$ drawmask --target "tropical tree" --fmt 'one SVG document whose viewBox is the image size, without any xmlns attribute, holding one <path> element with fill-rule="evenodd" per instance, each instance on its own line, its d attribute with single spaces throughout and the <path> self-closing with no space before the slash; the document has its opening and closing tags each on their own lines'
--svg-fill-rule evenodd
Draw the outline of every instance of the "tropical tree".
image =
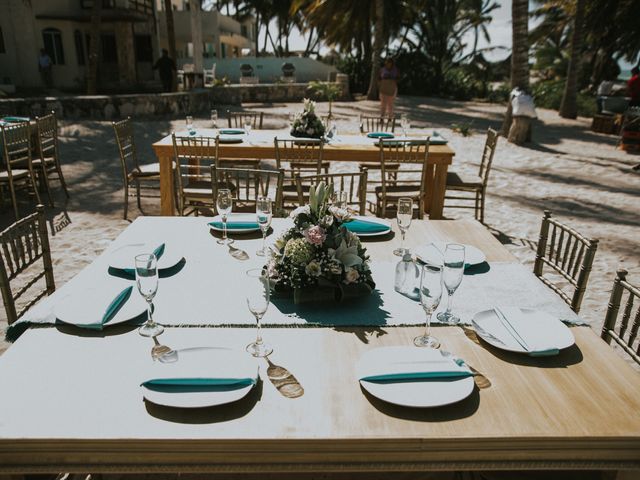
<svg viewBox="0 0 640 480">
<path fill-rule="evenodd" d="M 512 89 L 517 88 L 528 90 L 529 84 L 529 50 L 528 27 L 528 0 L 512 0 L 512 46 L 510 84 Z M 503 136 L 507 136 L 512 122 L 512 108 L 511 101 L 509 101 L 502 129 Z"/>
<path fill-rule="evenodd" d="M 89 50 L 88 60 L 89 60 L 87 80 L 87 95 L 94 95 L 97 90 L 97 75 L 99 56 L 100 29 L 101 21 L 101 12 L 102 2 L 94 0 L 91 12 L 91 28 Z"/>
<path fill-rule="evenodd" d="M 177 58 L 176 53 L 176 47 L 175 32 L 172 3 L 171 0 L 164 0 L 164 8 L 166 24 L 168 45 L 168 49 L 169 57 L 175 62 Z M 177 87 L 177 73 L 175 70 L 173 73 L 172 88 L 171 86 L 173 92 Z"/>
<path fill-rule="evenodd" d="M 380 72 L 380 61 L 384 38 L 384 0 L 375 0 L 374 6 L 375 10 L 374 35 L 374 39 L 371 62 L 371 73 L 367 95 L 367 99 L 372 100 L 378 100 L 378 79 Z"/>
<path fill-rule="evenodd" d="M 577 107 L 578 77 L 580 72 L 583 42 L 583 26 L 584 8 L 585 4 L 584 0 L 577 0 L 576 4 L 571 45 L 571 51 L 566 80 L 565 87 L 559 113 L 561 117 L 575 119 L 577 116 Z"/>
</svg>

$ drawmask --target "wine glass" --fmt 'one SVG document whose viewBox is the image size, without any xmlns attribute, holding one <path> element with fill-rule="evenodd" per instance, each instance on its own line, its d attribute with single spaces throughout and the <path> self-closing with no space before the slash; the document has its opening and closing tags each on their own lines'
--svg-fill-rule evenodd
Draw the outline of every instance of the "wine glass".
<svg viewBox="0 0 640 480">
<path fill-rule="evenodd" d="M 402 114 L 401 117 L 401 128 L 403 132 L 403 135 L 405 138 L 408 134 L 408 130 L 410 129 L 410 121 L 407 114 Z"/>
<path fill-rule="evenodd" d="M 445 312 L 441 312 L 437 315 L 437 319 L 444 323 L 454 325 L 459 323 L 460 319 L 451 312 L 453 295 L 461 283 L 463 278 L 465 262 L 465 246 L 458 244 L 448 243 L 444 255 L 444 259 L 443 282 L 448 294 L 447 308 Z"/>
<path fill-rule="evenodd" d="M 426 323 L 425 334 L 414 338 L 414 345 L 421 347 L 439 348 L 440 344 L 439 340 L 435 337 L 431 336 L 431 318 L 433 313 L 439 305 L 442 294 L 442 267 L 431 263 L 427 263 L 422 267 L 420 285 L 420 303 L 426 315 Z"/>
<path fill-rule="evenodd" d="M 295 112 L 291 111 L 289 111 L 288 116 L 290 128 L 292 128 L 296 118 L 296 116 Z"/>
<path fill-rule="evenodd" d="M 147 337 L 154 337 L 160 334 L 164 331 L 164 327 L 154 322 L 152 315 L 153 307 L 152 303 L 158 288 L 158 278 L 157 259 L 154 254 L 143 254 L 135 256 L 135 274 L 137 286 L 139 292 L 147 302 L 148 308 L 148 317 L 146 323 L 140 327 L 139 331 L 140 335 Z"/>
<path fill-rule="evenodd" d="M 189 116 L 186 116 L 186 124 L 189 135 L 193 135 L 196 133 L 195 128 L 193 122 L 193 116 Z"/>
<path fill-rule="evenodd" d="M 256 210 L 257 220 L 263 235 L 262 248 L 256 252 L 256 255 L 261 256 L 267 256 L 269 251 L 266 247 L 265 243 L 266 241 L 266 235 L 271 223 L 272 217 L 272 203 L 270 199 L 266 197 L 258 197 L 256 204 Z"/>
<path fill-rule="evenodd" d="M 398 200 L 397 211 L 397 221 L 401 234 L 401 246 L 392 253 L 397 256 L 403 256 L 408 250 L 404 248 L 405 235 L 411 224 L 413 213 L 413 202 L 411 198 L 406 197 L 402 197 Z"/>
<path fill-rule="evenodd" d="M 268 276 L 262 269 L 251 269 L 246 272 L 245 285 L 244 284 L 247 305 L 250 311 L 255 317 L 257 325 L 257 337 L 255 342 L 247 345 L 246 350 L 255 357 L 266 357 L 274 351 L 271 346 L 263 342 L 261 334 L 261 320 L 268 308 L 270 300 L 270 288 Z"/>
<path fill-rule="evenodd" d="M 345 209 L 345 211 L 348 207 L 348 192 L 344 191 L 337 191 L 335 194 L 335 206 L 341 209 Z"/>
<path fill-rule="evenodd" d="M 244 129 L 247 136 L 251 133 L 252 125 L 250 119 L 246 119 L 244 123 Z"/>
<path fill-rule="evenodd" d="M 233 201 L 231 191 L 228 189 L 219 189 L 218 192 L 216 202 L 217 210 L 222 219 L 223 225 L 223 238 L 218 240 L 217 243 L 223 245 L 228 245 L 234 242 L 227 238 L 227 216 L 231 213 Z"/>
<path fill-rule="evenodd" d="M 210 116 L 212 124 L 212 128 L 217 129 L 218 127 L 218 113 L 216 109 L 212 109 L 210 113 Z"/>
</svg>

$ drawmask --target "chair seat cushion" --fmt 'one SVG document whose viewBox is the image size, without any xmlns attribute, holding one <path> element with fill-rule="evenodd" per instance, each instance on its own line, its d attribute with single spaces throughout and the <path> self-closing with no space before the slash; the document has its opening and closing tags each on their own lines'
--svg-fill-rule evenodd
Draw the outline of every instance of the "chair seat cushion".
<svg viewBox="0 0 640 480">
<path fill-rule="evenodd" d="M 152 163 L 154 164 L 141 165 L 139 169 L 134 169 L 131 173 L 135 175 L 144 176 L 151 176 L 160 174 L 160 167 L 158 163 Z"/>
<path fill-rule="evenodd" d="M 420 191 L 420 184 L 410 185 L 394 185 L 386 187 L 386 194 L 387 200 L 392 199 L 396 200 L 401 197 L 413 197 L 418 198 Z M 382 186 L 375 186 L 375 193 L 377 197 L 382 198 L 383 193 Z"/>
<path fill-rule="evenodd" d="M 447 179 L 446 184 L 448 188 L 449 186 L 456 187 L 464 187 L 471 188 L 482 187 L 482 180 L 480 176 L 460 173 L 459 172 L 449 171 L 447 174 Z"/>
<path fill-rule="evenodd" d="M 18 169 L 12 169 L 12 175 L 13 179 L 18 179 L 26 177 L 30 174 L 28 170 Z M 2 170 L 1 172 L 0 170 L 0 181 L 8 181 L 8 173 L 6 170 Z"/>
</svg>

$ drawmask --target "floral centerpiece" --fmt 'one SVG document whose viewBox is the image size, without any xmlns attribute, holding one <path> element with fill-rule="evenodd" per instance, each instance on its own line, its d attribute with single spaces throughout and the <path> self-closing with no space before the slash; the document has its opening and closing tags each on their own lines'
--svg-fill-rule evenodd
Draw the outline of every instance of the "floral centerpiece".
<svg viewBox="0 0 640 480">
<path fill-rule="evenodd" d="M 347 229 L 344 224 L 352 220 L 351 215 L 347 210 L 331 205 L 329 201 L 333 194 L 333 186 L 321 182 L 317 186 L 310 189 L 308 205 L 295 209 L 290 215 L 294 222 L 294 226 L 286 231 L 275 243 L 275 248 L 267 265 L 267 271 L 275 293 L 293 297 L 295 303 L 317 302 L 331 300 L 340 302 L 348 298 L 369 295 L 375 287 L 369 266 L 369 258 L 357 235 Z"/>
<path fill-rule="evenodd" d="M 315 102 L 309 99 L 304 99 L 303 104 L 303 111 L 295 116 L 290 133 L 293 137 L 322 138 L 325 133 L 325 127 L 320 119 L 315 112 Z"/>
</svg>

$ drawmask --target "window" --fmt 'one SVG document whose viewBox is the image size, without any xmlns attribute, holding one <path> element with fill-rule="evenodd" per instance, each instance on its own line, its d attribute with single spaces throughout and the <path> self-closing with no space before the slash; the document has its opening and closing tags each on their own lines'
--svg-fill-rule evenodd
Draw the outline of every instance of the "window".
<svg viewBox="0 0 640 480">
<path fill-rule="evenodd" d="M 137 62 L 153 62 L 153 51 L 151 39 L 151 35 L 136 35 L 134 41 L 135 39 L 135 57 Z"/>
<path fill-rule="evenodd" d="M 115 8 L 115 0 L 102 0 L 102 8 L 107 9 L 111 9 Z M 93 0 L 80 0 L 80 4 L 82 9 L 92 9 L 93 7 Z"/>
<path fill-rule="evenodd" d="M 102 63 L 117 63 L 118 60 L 117 51 L 116 39 L 114 34 L 101 34 L 102 58 Z"/>
<path fill-rule="evenodd" d="M 84 46 L 83 37 L 82 33 L 78 30 L 74 30 L 74 40 L 77 58 L 78 65 L 82 66 L 86 63 Z"/>
<path fill-rule="evenodd" d="M 43 41 L 45 50 L 51 59 L 53 64 L 58 65 L 64 65 L 65 61 L 61 34 L 60 30 L 52 28 L 43 29 Z"/>
<path fill-rule="evenodd" d="M 4 42 L 3 33 L 1 27 L 0 28 L 0 53 L 6 53 L 5 45 Z"/>
</svg>

